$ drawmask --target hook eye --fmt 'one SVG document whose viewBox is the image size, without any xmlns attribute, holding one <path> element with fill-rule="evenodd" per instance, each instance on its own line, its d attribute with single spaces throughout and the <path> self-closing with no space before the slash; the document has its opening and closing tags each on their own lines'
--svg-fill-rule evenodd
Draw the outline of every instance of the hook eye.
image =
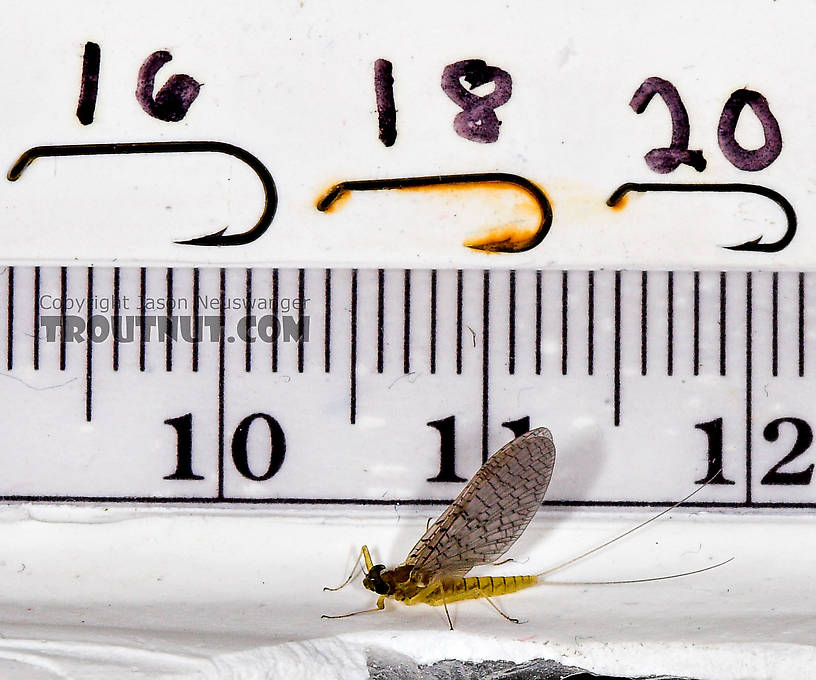
<svg viewBox="0 0 816 680">
<path fill-rule="evenodd" d="M 513 225 L 497 225 L 486 233 L 467 240 L 463 245 L 472 249 L 488 252 L 514 253 L 532 249 L 543 241 L 550 229 L 553 217 L 551 204 L 541 188 L 529 180 L 518 175 L 507 173 L 492 172 L 484 173 L 428 176 L 403 178 L 343 181 L 332 186 L 316 203 L 317 210 L 327 212 L 347 193 L 359 191 L 405 190 L 420 188 L 448 186 L 476 187 L 483 185 L 490 187 L 506 185 L 515 190 L 523 193 L 534 201 L 538 209 L 539 217 L 537 224 L 533 229 L 520 227 Z"/>
<path fill-rule="evenodd" d="M 246 231 L 234 234 L 225 234 L 227 227 L 207 235 L 183 241 L 175 241 L 179 244 L 202 246 L 228 246 L 248 244 L 258 239 L 268 229 L 276 212 L 278 199 L 275 183 L 269 171 L 259 159 L 244 149 L 227 143 L 214 141 L 176 141 L 170 142 L 115 143 L 41 146 L 30 148 L 19 157 L 8 172 L 7 177 L 9 181 L 17 181 L 28 166 L 39 158 L 56 157 L 104 155 L 154 154 L 175 153 L 220 153 L 230 155 L 249 166 L 257 175 L 263 188 L 264 196 L 263 210 L 255 225 Z"/>
</svg>

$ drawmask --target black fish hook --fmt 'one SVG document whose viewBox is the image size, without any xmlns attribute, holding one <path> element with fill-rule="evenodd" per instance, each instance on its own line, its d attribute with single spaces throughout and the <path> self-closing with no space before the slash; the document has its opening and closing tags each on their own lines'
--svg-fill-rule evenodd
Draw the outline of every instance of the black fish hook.
<svg viewBox="0 0 816 680">
<path fill-rule="evenodd" d="M 736 251 L 771 252 L 779 252 L 790 244 L 796 232 L 797 224 L 797 218 L 794 208 L 786 198 L 774 190 L 760 185 L 739 183 L 703 184 L 661 183 L 630 183 L 621 184 L 612 194 L 606 202 L 609 207 L 616 207 L 629 192 L 708 192 L 749 193 L 765 197 L 776 203 L 783 211 L 786 217 L 787 225 L 786 231 L 780 239 L 771 243 L 760 243 L 761 237 L 733 246 L 722 246 L 724 248 Z"/>
<path fill-rule="evenodd" d="M 191 153 L 212 152 L 230 155 L 248 165 L 258 176 L 264 191 L 264 206 L 261 216 L 252 228 L 242 233 L 225 235 L 226 227 L 211 234 L 183 241 L 175 241 L 179 244 L 203 246 L 227 246 L 248 244 L 256 240 L 267 230 L 275 214 L 278 200 L 276 186 L 270 173 L 259 159 L 244 149 L 224 142 L 210 141 L 172 141 L 164 142 L 118 143 L 41 146 L 30 148 L 21 155 L 10 169 L 7 175 L 8 181 L 16 181 L 27 167 L 37 158 L 75 156 L 162 153 Z"/>
<path fill-rule="evenodd" d="M 474 185 L 491 183 L 512 185 L 521 189 L 535 201 L 540 211 L 540 221 L 533 236 L 522 239 L 508 238 L 495 241 L 469 245 L 472 249 L 493 252 L 522 252 L 533 248 L 542 242 L 551 227 L 553 216 L 551 204 L 542 190 L 530 180 L 515 174 L 495 172 L 484 173 L 430 176 L 386 179 L 343 181 L 331 187 L 328 192 L 319 199 L 316 206 L 319 211 L 326 212 L 346 193 L 354 191 L 372 191 L 415 188 L 448 185 Z"/>
</svg>

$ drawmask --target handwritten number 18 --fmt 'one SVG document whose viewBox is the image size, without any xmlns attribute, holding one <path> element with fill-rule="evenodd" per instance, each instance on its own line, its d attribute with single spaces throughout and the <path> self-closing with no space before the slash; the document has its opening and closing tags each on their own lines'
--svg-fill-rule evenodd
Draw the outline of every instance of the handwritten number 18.
<svg viewBox="0 0 816 680">
<path fill-rule="evenodd" d="M 501 123 L 495 110 L 507 102 L 512 95 L 512 78 L 507 71 L 478 59 L 468 59 L 449 64 L 443 70 L 440 87 L 452 101 L 463 109 L 455 116 L 453 126 L 458 135 L 471 141 L 483 143 L 492 143 L 498 141 Z M 379 59 L 375 62 L 374 77 L 374 88 L 377 102 L 379 138 L 387 148 L 393 145 L 397 137 L 396 120 L 396 108 L 393 89 L 394 81 L 391 62 L 384 59 Z M 493 83 L 493 91 L 484 95 L 475 94 L 475 88 Z"/>
</svg>

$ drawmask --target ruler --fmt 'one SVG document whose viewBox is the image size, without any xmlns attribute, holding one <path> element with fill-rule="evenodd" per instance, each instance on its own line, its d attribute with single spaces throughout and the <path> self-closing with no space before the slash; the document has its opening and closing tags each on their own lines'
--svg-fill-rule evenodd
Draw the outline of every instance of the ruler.
<svg viewBox="0 0 816 680">
<path fill-rule="evenodd" d="M 804 272 L 277 268 L 15 267 L 6 268 L 2 429 L 6 437 L 0 495 L 3 501 L 93 501 L 137 503 L 202 503 L 435 504 L 449 501 L 489 454 L 516 434 L 543 424 L 553 429 L 561 456 L 546 503 L 553 505 L 660 505 L 673 502 L 702 480 L 715 476 L 693 504 L 706 507 L 816 507 L 812 478 L 814 276 Z"/>
</svg>

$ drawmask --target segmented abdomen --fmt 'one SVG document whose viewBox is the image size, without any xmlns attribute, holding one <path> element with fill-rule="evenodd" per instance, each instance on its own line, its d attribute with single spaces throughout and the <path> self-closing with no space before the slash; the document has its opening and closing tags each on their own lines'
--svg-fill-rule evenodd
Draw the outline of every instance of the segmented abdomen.
<svg viewBox="0 0 816 680">
<path fill-rule="evenodd" d="M 418 601 L 435 606 L 440 606 L 444 604 L 464 600 L 498 596 L 512 593 L 535 585 L 538 580 L 536 576 L 483 576 L 481 577 L 466 577 L 450 579 L 444 579 L 441 583 L 441 588 L 437 588 Z"/>
</svg>

